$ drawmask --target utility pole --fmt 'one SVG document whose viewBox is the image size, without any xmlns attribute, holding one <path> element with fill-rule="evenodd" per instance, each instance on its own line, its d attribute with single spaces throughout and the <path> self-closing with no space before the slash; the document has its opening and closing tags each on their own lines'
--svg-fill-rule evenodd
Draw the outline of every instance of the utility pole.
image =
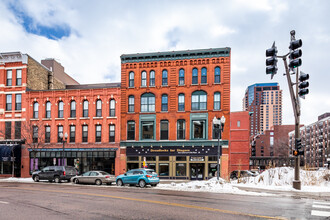
<svg viewBox="0 0 330 220">
<path fill-rule="evenodd" d="M 290 95 L 294 114 L 295 120 L 295 150 L 293 150 L 293 154 L 295 157 L 295 169 L 294 174 L 293 188 L 299 190 L 301 189 L 300 173 L 299 169 L 300 165 L 300 155 L 304 155 L 304 151 L 302 148 L 299 129 L 300 127 L 300 102 L 299 98 L 305 98 L 305 95 L 309 93 L 308 87 L 309 83 L 305 80 L 309 80 L 309 75 L 299 71 L 299 67 L 302 63 L 301 59 L 302 53 L 301 49 L 299 49 L 302 45 L 301 39 L 297 40 L 295 38 L 295 32 L 293 29 L 290 33 L 291 37 L 290 40 L 289 53 L 282 56 L 277 56 L 277 49 L 274 42 L 271 48 L 266 50 L 266 57 L 270 57 L 266 61 L 266 74 L 271 74 L 271 80 L 277 72 L 277 58 L 282 58 L 284 63 L 285 70 L 285 74 L 287 78 Z M 291 79 L 291 75 L 296 75 L 294 84 Z M 289 58 L 289 64 L 287 64 L 287 55 Z M 296 86 L 294 91 L 293 86 Z"/>
</svg>

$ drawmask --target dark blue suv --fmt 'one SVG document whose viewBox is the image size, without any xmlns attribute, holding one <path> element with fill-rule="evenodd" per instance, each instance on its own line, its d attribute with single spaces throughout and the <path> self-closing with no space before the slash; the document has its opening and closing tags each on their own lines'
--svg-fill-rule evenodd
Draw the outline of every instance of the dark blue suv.
<svg viewBox="0 0 330 220">
<path fill-rule="evenodd" d="M 124 174 L 117 176 L 116 181 L 116 182 L 118 186 L 122 186 L 126 184 L 133 185 L 138 185 L 142 188 L 146 186 L 146 185 L 157 186 L 157 185 L 159 182 L 159 177 L 157 173 L 155 173 L 153 169 L 146 169 L 140 168 L 142 169 L 136 169 L 130 170 Z"/>
</svg>

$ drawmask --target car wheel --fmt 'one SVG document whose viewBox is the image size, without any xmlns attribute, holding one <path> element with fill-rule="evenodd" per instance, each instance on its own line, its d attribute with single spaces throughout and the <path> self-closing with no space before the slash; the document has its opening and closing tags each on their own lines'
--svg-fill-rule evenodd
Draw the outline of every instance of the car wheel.
<svg viewBox="0 0 330 220">
<path fill-rule="evenodd" d="M 144 180 L 140 180 L 139 182 L 139 186 L 142 188 L 144 188 L 146 186 L 146 182 Z"/>
<path fill-rule="evenodd" d="M 79 184 L 79 180 L 76 178 L 75 180 L 74 178 L 74 183 L 77 184 Z"/>
<path fill-rule="evenodd" d="M 39 182 L 40 178 L 39 180 L 39 176 L 35 175 L 37 176 L 34 176 L 33 180 L 36 182 Z"/>
<path fill-rule="evenodd" d="M 152 187 L 156 187 L 158 185 L 156 184 L 151 184 Z"/>
<path fill-rule="evenodd" d="M 57 183 L 60 183 L 60 177 L 59 176 L 55 176 L 54 180 L 56 184 Z"/>
<path fill-rule="evenodd" d="M 102 181 L 99 179 L 98 178 L 95 182 L 96 185 L 102 185 Z"/>
<path fill-rule="evenodd" d="M 118 180 L 117 181 L 117 186 L 123 186 L 124 185 L 122 180 L 120 179 Z"/>
</svg>

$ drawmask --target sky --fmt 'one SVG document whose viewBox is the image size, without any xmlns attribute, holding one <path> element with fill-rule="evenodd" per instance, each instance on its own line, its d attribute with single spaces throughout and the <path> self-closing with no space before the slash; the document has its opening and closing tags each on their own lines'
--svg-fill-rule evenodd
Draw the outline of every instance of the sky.
<svg viewBox="0 0 330 220">
<path fill-rule="evenodd" d="M 251 0 L 211 1 L 186 0 L 180 1 L 122 0 L 118 1 L 104 0 L 91 1 L 85 0 L 0 0 L 0 25 L 1 29 L 0 52 L 11 52 L 18 51 L 28 54 L 38 61 L 47 58 L 54 58 L 64 66 L 67 73 L 82 84 L 91 83 L 120 82 L 120 55 L 124 54 L 227 47 L 231 47 L 231 111 L 241 111 L 244 94 L 247 87 L 255 83 L 278 82 L 283 90 L 283 124 L 293 124 L 294 120 L 292 106 L 286 78 L 283 74 L 285 70 L 282 59 L 278 63 L 278 72 L 272 81 L 265 71 L 265 50 L 271 47 L 275 40 L 279 56 L 289 53 L 290 31 L 296 30 L 296 39 L 302 39 L 302 71 L 310 75 L 310 91 L 305 100 L 301 100 L 301 124 L 309 124 L 317 121 L 317 116 L 330 111 L 329 85 L 330 75 L 326 74 L 326 64 L 330 61 L 327 53 L 330 51 L 330 25 L 328 13 L 330 9 L 330 1 L 322 0 L 311 1 L 307 0 Z"/>
</svg>

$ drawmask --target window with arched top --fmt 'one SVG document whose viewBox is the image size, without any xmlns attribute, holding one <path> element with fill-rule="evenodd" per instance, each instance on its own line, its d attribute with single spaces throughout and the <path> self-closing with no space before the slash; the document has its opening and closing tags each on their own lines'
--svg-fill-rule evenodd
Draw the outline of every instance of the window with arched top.
<svg viewBox="0 0 330 220">
<path fill-rule="evenodd" d="M 185 95 L 182 93 L 178 95 L 178 111 L 185 111 Z"/>
<path fill-rule="evenodd" d="M 191 109 L 194 110 L 206 110 L 207 108 L 207 93 L 203 91 L 196 91 L 192 93 L 191 100 Z"/>
<path fill-rule="evenodd" d="M 214 83 L 220 83 L 221 81 L 220 82 L 221 71 L 220 67 L 215 67 L 214 72 Z"/>
<path fill-rule="evenodd" d="M 129 87 L 133 88 L 134 86 L 134 72 L 130 72 L 129 75 Z"/>
<path fill-rule="evenodd" d="M 71 118 L 75 118 L 76 116 L 76 103 L 73 99 L 70 104 L 70 116 Z"/>
<path fill-rule="evenodd" d="M 83 117 L 88 117 L 89 102 L 86 100 L 84 100 L 83 103 Z"/>
<path fill-rule="evenodd" d="M 198 84 L 198 69 L 197 68 L 193 68 L 192 73 L 192 84 Z"/>
<path fill-rule="evenodd" d="M 142 71 L 141 74 L 141 87 L 146 87 L 147 85 L 147 75 L 146 71 Z"/>
<path fill-rule="evenodd" d="M 206 84 L 207 82 L 207 68 L 205 67 L 204 66 L 201 70 L 201 84 Z"/>
<path fill-rule="evenodd" d="M 115 113 L 116 101 L 113 99 L 111 99 L 110 102 L 110 117 L 115 117 L 116 114 Z"/>
<path fill-rule="evenodd" d="M 51 118 L 51 102 L 49 101 L 46 102 L 46 106 L 45 109 L 46 107 L 45 118 Z"/>
<path fill-rule="evenodd" d="M 162 103 L 161 107 L 161 111 L 168 111 L 168 95 L 164 94 L 162 96 L 161 105 Z"/>
<path fill-rule="evenodd" d="M 38 112 L 39 106 L 38 102 L 34 102 L 33 107 L 33 118 L 36 118 L 34 119 L 38 118 Z"/>
<path fill-rule="evenodd" d="M 63 118 L 64 116 L 64 103 L 65 102 L 61 101 L 59 102 L 58 103 L 58 118 Z"/>
<path fill-rule="evenodd" d="M 99 98 L 96 102 L 96 117 L 102 117 L 102 102 Z"/>
<path fill-rule="evenodd" d="M 168 85 L 168 73 L 166 69 L 165 68 L 162 72 L 162 85 Z"/>
<path fill-rule="evenodd" d="M 184 69 L 180 69 L 179 72 L 179 85 L 184 85 L 185 83 L 185 73 Z"/>
<path fill-rule="evenodd" d="M 151 93 L 146 93 L 141 96 L 141 112 L 154 112 L 155 110 L 155 95 Z"/>
<path fill-rule="evenodd" d="M 149 86 L 155 86 L 155 71 L 153 70 L 150 71 L 149 80 Z"/>
</svg>

